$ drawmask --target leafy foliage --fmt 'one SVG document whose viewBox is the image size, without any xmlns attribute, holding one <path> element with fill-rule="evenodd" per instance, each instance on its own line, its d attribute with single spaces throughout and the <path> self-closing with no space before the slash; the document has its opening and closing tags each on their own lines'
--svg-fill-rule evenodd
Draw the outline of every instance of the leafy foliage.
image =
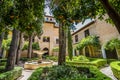
<svg viewBox="0 0 120 80">
<path fill-rule="evenodd" d="M 120 79 L 120 61 L 114 61 L 116 62 L 112 62 L 110 65 L 111 68 L 113 73 L 116 78 Z"/>
<path fill-rule="evenodd" d="M 82 48 L 86 47 L 90 45 L 95 46 L 100 46 L 100 44 L 99 40 L 97 36 L 89 36 L 85 38 L 84 38 L 77 44 L 76 49 L 84 49 Z"/>
<path fill-rule="evenodd" d="M 72 41 L 72 37 L 69 26 L 68 29 L 68 54 L 71 61 L 73 57 L 73 50 Z"/>
<path fill-rule="evenodd" d="M 3 40 L 2 44 L 2 48 L 6 50 L 9 50 L 11 41 L 11 39 L 6 39 L 8 40 Z"/>
<path fill-rule="evenodd" d="M 13 70 L 5 72 L 1 74 L 0 75 L 0 80 L 14 80 L 21 76 L 22 72 L 22 68 L 20 67 L 15 67 Z"/>
<path fill-rule="evenodd" d="M 67 21 L 71 20 L 77 22 L 79 21 L 77 20 L 83 21 L 88 18 L 96 18 L 96 15 L 101 21 L 101 19 L 105 19 L 103 18 L 106 14 L 107 13 L 102 4 L 100 1 L 101 0 L 75 0 L 77 1 L 69 0 L 70 1 L 66 0 L 59 0 L 55 1 L 57 0 L 52 0 L 52 11 L 55 16 L 56 18 L 57 16 L 57 20 L 69 20 Z M 120 8 L 119 10 L 120 6 L 120 1 L 118 0 L 107 0 L 109 4 L 113 7 L 118 14 L 120 14 Z M 111 23 L 112 22 L 110 18 L 108 18 L 110 17 L 106 18 L 106 21 Z"/>
<path fill-rule="evenodd" d="M 48 80 L 46 79 L 53 80 L 97 80 L 95 79 L 100 80 L 104 80 L 102 79 L 107 80 L 111 80 L 110 78 L 102 74 L 96 67 L 92 66 L 83 66 L 85 67 L 81 66 L 83 67 L 79 66 L 80 67 L 76 66 L 73 66 L 64 65 L 60 66 L 56 66 L 50 67 L 51 68 L 46 67 L 42 69 L 43 68 L 39 68 L 36 70 L 35 71 L 28 80 L 39 80 L 37 79 L 44 80 Z"/>
<path fill-rule="evenodd" d="M 38 42 L 34 42 L 32 45 L 32 49 L 35 50 L 40 50 L 39 43 Z M 23 47 L 22 50 L 27 50 L 28 48 L 28 42 L 25 42 Z"/>
<path fill-rule="evenodd" d="M 105 49 L 110 50 L 114 50 L 116 48 L 120 48 L 120 40 L 118 38 L 114 38 L 114 39 L 109 40 L 104 46 Z"/>
<path fill-rule="evenodd" d="M 54 47 L 53 50 L 54 52 L 58 52 L 59 51 L 59 47 Z"/>
</svg>

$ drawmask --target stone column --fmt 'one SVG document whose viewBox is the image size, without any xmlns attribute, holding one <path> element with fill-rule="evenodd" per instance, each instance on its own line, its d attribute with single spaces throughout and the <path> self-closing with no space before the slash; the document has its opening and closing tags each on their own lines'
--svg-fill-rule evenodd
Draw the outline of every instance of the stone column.
<svg viewBox="0 0 120 80">
<path fill-rule="evenodd" d="M 102 45 L 101 49 L 103 58 L 104 58 L 106 59 L 106 57 L 107 59 L 105 50 Z"/>
</svg>

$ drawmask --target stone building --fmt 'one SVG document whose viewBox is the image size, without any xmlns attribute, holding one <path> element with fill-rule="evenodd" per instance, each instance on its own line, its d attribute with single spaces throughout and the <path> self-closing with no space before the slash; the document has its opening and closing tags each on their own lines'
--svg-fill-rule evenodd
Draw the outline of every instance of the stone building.
<svg viewBox="0 0 120 80">
<path fill-rule="evenodd" d="M 45 16 L 45 21 L 43 25 L 43 29 L 42 27 L 43 30 L 43 34 L 38 38 L 37 36 L 35 40 L 37 40 L 37 42 L 39 42 L 40 47 L 41 51 L 45 51 L 47 52 L 43 54 L 46 55 L 57 55 L 57 53 L 55 53 L 54 54 L 53 49 L 59 46 L 59 32 L 58 34 L 59 30 L 59 25 L 57 24 L 52 16 Z"/>
<path fill-rule="evenodd" d="M 105 57 L 110 58 L 118 58 L 120 55 L 117 55 L 115 51 L 106 51 L 103 47 L 104 44 L 111 39 L 116 38 L 120 38 L 120 35 L 117 30 L 115 26 L 112 25 L 105 22 L 106 21 L 101 21 L 97 19 L 96 20 L 92 20 L 87 23 L 83 26 L 81 28 L 79 25 L 79 29 L 78 29 L 74 32 L 72 34 L 73 44 L 74 48 L 82 38 L 84 38 L 89 35 L 95 35 L 99 37 L 100 42 L 101 46 L 101 51 L 100 49 L 98 54 L 97 52 L 95 55 L 97 57 L 103 56 L 101 57 L 107 58 Z M 80 52 L 82 51 L 74 50 L 73 53 L 73 55 L 77 55 L 81 54 Z M 84 55 L 87 55 L 86 52 L 84 52 L 83 56 Z M 89 55 L 89 57 L 91 57 L 90 55 L 92 55 L 88 53 Z M 85 51 L 87 50 L 83 50 Z"/>
</svg>

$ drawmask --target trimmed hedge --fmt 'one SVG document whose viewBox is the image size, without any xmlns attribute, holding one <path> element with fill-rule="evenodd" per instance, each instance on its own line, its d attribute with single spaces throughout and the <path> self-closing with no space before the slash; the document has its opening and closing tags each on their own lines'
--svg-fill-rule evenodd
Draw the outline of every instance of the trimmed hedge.
<svg viewBox="0 0 120 80">
<path fill-rule="evenodd" d="M 0 80 L 15 80 L 19 77 L 21 76 L 22 72 L 22 68 L 20 67 L 15 67 L 14 70 L 8 71 L 0 74 Z"/>
<path fill-rule="evenodd" d="M 110 66 L 115 77 L 119 79 L 120 80 L 120 61 L 114 61 L 116 62 L 111 62 Z"/>
<path fill-rule="evenodd" d="M 85 62 L 73 61 L 69 61 L 65 63 L 70 64 L 75 66 L 84 65 L 91 65 L 95 66 L 99 68 L 105 66 L 107 63 L 108 62 L 104 59 L 96 59 L 96 60 L 89 62 Z"/>
<path fill-rule="evenodd" d="M 39 68 L 35 70 L 29 78 L 28 80 L 39 80 L 40 76 L 42 73 L 43 68 Z"/>
<path fill-rule="evenodd" d="M 98 67 L 92 66 L 85 66 L 81 65 L 83 66 L 73 66 L 77 68 L 77 67 L 83 69 L 89 69 L 91 74 L 92 74 L 95 76 L 90 78 L 85 78 L 83 79 L 83 77 L 78 79 L 79 78 L 74 79 L 76 78 L 73 79 L 66 77 L 63 79 L 58 79 L 60 80 L 110 80 L 112 79 L 108 77 L 100 72 L 97 68 Z M 37 69 L 33 72 L 31 76 L 28 80 L 39 80 L 40 78 L 41 73 L 42 75 L 43 68 L 39 68 Z M 62 69 L 60 69 L 56 71 L 60 72 L 58 71 Z M 62 72 L 61 75 L 64 75 Z M 67 72 L 66 71 L 66 73 L 67 73 Z M 60 73 L 59 72 L 59 74 L 60 74 Z M 53 73 L 53 75 L 54 75 L 54 74 Z M 76 76 L 77 76 L 77 75 L 76 74 Z"/>
</svg>

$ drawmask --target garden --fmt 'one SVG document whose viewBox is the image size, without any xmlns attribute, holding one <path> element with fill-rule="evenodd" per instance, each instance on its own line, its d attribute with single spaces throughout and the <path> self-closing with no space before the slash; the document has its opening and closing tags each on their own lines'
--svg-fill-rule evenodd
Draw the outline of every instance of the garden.
<svg viewBox="0 0 120 80">
<path fill-rule="evenodd" d="M 112 80 L 111 76 L 106 74 L 100 70 L 105 68 L 105 69 L 109 67 L 109 71 L 111 71 L 111 75 L 113 73 L 112 77 L 116 78 L 116 79 L 120 80 L 120 41 L 119 37 L 109 40 L 103 45 L 105 50 L 109 50 L 110 51 L 114 50 L 116 51 L 117 59 L 109 59 L 101 57 L 102 52 L 101 49 L 102 44 L 99 40 L 99 36 L 93 35 L 85 35 L 85 38 L 81 39 L 76 45 L 77 46 L 73 47 L 72 32 L 76 29 L 75 26 L 76 25 L 81 22 L 84 23 L 86 19 L 92 19 L 90 20 L 96 19 L 103 20 L 110 24 L 114 25 L 119 34 L 120 32 L 120 1 L 118 0 L 75 0 L 77 1 L 72 0 L 66 1 L 68 0 L 22 0 L 24 1 L 18 0 L 0 0 L 0 80 L 14 80 L 21 79 L 22 76 L 25 77 L 23 73 L 25 70 L 25 65 L 30 66 L 30 65 L 35 67 L 33 68 L 28 68 L 30 69 L 34 69 L 34 71 L 29 77 L 29 78 L 25 80 Z M 55 19 L 55 22 L 59 23 L 59 47 L 52 48 L 54 53 L 55 51 L 56 55 L 44 55 L 43 53 L 48 52 L 46 51 L 42 52 L 40 47 L 40 43 L 35 41 L 36 35 L 40 40 L 40 38 L 44 32 L 42 28 L 45 22 L 44 18 L 45 14 L 44 10 L 47 6 L 50 10 L 50 12 Z M 73 54 L 74 50 L 78 51 L 78 50 L 84 55 L 78 55 L 74 56 Z M 88 52 L 90 53 L 90 57 L 86 57 L 85 52 L 85 48 L 88 48 Z M 23 51 L 26 51 L 25 57 L 22 57 L 21 55 Z M 107 18 L 105 18 L 105 15 L 107 15 Z M 50 63 L 49 67 L 47 64 L 49 64 Z M 48 41 L 51 41 L 51 37 L 50 40 Z M 50 24 L 52 24 L 51 21 Z"/>
</svg>

